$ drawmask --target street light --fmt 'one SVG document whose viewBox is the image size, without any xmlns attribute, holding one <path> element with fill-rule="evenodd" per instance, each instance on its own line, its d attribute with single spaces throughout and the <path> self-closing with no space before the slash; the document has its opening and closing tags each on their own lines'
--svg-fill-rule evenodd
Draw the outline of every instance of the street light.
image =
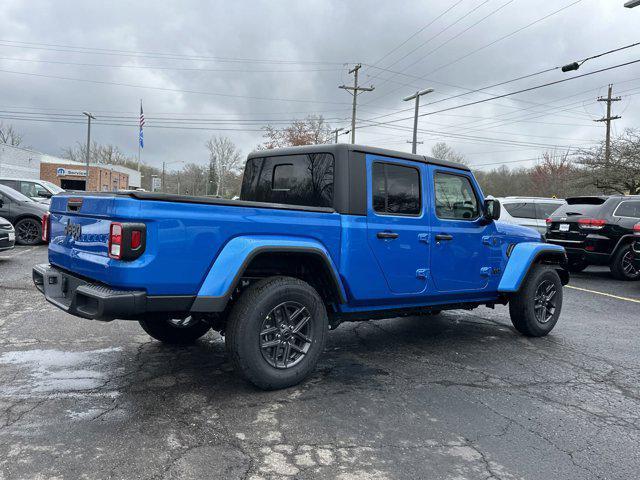
<svg viewBox="0 0 640 480">
<path fill-rule="evenodd" d="M 166 193 L 165 178 L 165 173 L 166 165 L 168 165 L 176 163 L 185 163 L 185 161 L 181 160 L 174 160 L 176 161 L 166 162 L 163 161 L 162 170 L 162 181 L 161 179 L 162 185 L 161 185 L 163 193 Z M 179 190 L 179 177 L 178 180 L 178 194 L 180 193 Z"/>
<path fill-rule="evenodd" d="M 624 7 L 628 8 L 632 8 L 636 7 L 640 5 L 640 0 L 628 0 L 624 5 Z"/>
<path fill-rule="evenodd" d="M 413 130 L 412 151 L 413 154 L 416 154 L 417 144 L 417 127 L 418 123 L 419 101 L 421 96 L 430 93 L 431 93 L 435 90 L 431 88 L 429 88 L 419 91 L 412 95 L 403 98 L 403 101 L 409 101 L 415 99 L 414 124 Z"/>
</svg>

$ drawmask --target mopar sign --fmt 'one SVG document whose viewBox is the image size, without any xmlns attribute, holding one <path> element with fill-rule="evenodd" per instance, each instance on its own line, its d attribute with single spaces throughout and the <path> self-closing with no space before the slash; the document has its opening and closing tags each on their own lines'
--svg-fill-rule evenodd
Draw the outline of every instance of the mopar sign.
<svg viewBox="0 0 640 480">
<path fill-rule="evenodd" d="M 86 176 L 86 172 L 85 170 L 75 169 L 71 169 L 60 167 L 56 170 L 57 177 L 58 176 Z"/>
</svg>

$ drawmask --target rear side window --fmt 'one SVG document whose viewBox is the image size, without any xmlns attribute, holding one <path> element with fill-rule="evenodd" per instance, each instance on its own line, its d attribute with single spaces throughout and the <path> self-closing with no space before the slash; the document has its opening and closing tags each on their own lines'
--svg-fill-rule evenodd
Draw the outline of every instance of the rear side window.
<svg viewBox="0 0 640 480">
<path fill-rule="evenodd" d="M 434 175 L 434 187 L 436 214 L 438 218 L 442 219 L 465 220 L 473 220 L 479 217 L 480 210 L 478 201 L 469 178 L 465 176 L 439 172 Z"/>
<path fill-rule="evenodd" d="M 614 213 L 615 216 L 624 217 L 636 218 L 640 218 L 640 201 L 624 201 L 619 204 Z"/>
<path fill-rule="evenodd" d="M 334 161 L 333 155 L 326 153 L 312 153 L 308 154 L 254 158 L 248 160 L 245 169 L 240 198 L 244 200 L 316 207 L 333 207 Z"/>
<path fill-rule="evenodd" d="M 530 202 L 520 202 L 516 203 L 503 203 L 504 208 L 511 216 L 515 218 L 519 218 L 536 219 L 536 211 L 534 203 Z"/>
<path fill-rule="evenodd" d="M 372 198 L 374 211 L 381 214 L 400 215 L 419 215 L 421 208 L 420 179 L 419 171 L 415 168 L 394 164 L 375 162 L 372 167 Z"/>
<path fill-rule="evenodd" d="M 536 208 L 537 218 L 543 220 L 550 217 L 562 204 L 556 203 L 542 202 L 538 202 L 540 203 L 536 203 Z"/>
<path fill-rule="evenodd" d="M 14 180 L 0 180 L 0 184 L 6 185 L 7 186 L 16 190 L 18 190 L 18 182 Z"/>
</svg>

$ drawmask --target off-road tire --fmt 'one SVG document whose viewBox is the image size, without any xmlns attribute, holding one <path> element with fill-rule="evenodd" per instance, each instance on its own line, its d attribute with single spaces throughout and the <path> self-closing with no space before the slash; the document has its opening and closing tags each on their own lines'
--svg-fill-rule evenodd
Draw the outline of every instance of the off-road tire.
<svg viewBox="0 0 640 480">
<path fill-rule="evenodd" d="M 610 266 L 610 270 L 613 277 L 619 280 L 630 281 L 634 281 L 640 279 L 640 269 L 633 267 L 633 260 L 634 252 L 633 252 L 630 244 L 620 246 L 614 255 Z M 625 270 L 625 260 L 632 261 L 631 265 L 635 272 L 636 273 L 632 274 Z M 630 256 L 632 258 L 624 258 Z"/>
<path fill-rule="evenodd" d="M 29 246 L 41 244 L 42 240 L 42 225 L 40 221 L 34 218 L 27 217 L 20 220 L 15 224 L 16 240 L 16 244 Z"/>
<path fill-rule="evenodd" d="M 511 297 L 509 304 L 510 317 L 513 325 L 517 331 L 526 336 L 539 337 L 547 335 L 554 327 L 560 315 L 563 300 L 562 283 L 557 271 L 553 267 L 542 265 L 534 265 L 521 285 L 520 290 Z M 536 316 L 536 296 L 539 292 L 539 288 L 545 288 L 550 285 L 554 287 L 555 293 L 553 297 L 554 311 L 545 322 L 539 320 L 540 307 Z"/>
<path fill-rule="evenodd" d="M 328 322 L 326 310 L 322 300 L 317 291 L 304 281 L 290 277 L 278 276 L 264 279 L 253 284 L 244 291 L 232 308 L 228 317 L 225 341 L 227 350 L 235 370 L 251 383 L 264 390 L 274 390 L 288 387 L 299 383 L 313 371 L 324 348 L 328 329 Z M 305 354 L 292 366 L 278 368 L 270 363 L 262 351 L 264 347 L 261 343 L 264 322 L 274 309 L 288 302 L 304 306 L 310 318 L 308 332 L 311 341 Z M 279 347 L 275 347 L 276 364 Z"/>
<path fill-rule="evenodd" d="M 169 319 L 159 318 L 154 319 L 149 319 L 139 320 L 139 324 L 145 332 L 153 338 L 164 343 L 178 345 L 191 344 L 206 334 L 210 329 L 210 325 L 201 321 L 185 327 L 181 327 L 175 326 Z"/>
</svg>

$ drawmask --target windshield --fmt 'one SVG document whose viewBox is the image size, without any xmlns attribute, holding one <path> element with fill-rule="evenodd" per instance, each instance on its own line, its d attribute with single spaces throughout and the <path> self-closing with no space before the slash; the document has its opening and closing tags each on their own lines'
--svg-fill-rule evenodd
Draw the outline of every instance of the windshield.
<svg viewBox="0 0 640 480">
<path fill-rule="evenodd" d="M 0 184 L 0 191 L 8 197 L 15 201 L 20 202 L 34 202 L 34 200 L 11 188 Z"/>
<path fill-rule="evenodd" d="M 50 182 L 46 181 L 40 181 L 40 183 L 44 186 L 51 192 L 54 194 L 65 192 L 65 190 L 54 184 Z"/>
</svg>

